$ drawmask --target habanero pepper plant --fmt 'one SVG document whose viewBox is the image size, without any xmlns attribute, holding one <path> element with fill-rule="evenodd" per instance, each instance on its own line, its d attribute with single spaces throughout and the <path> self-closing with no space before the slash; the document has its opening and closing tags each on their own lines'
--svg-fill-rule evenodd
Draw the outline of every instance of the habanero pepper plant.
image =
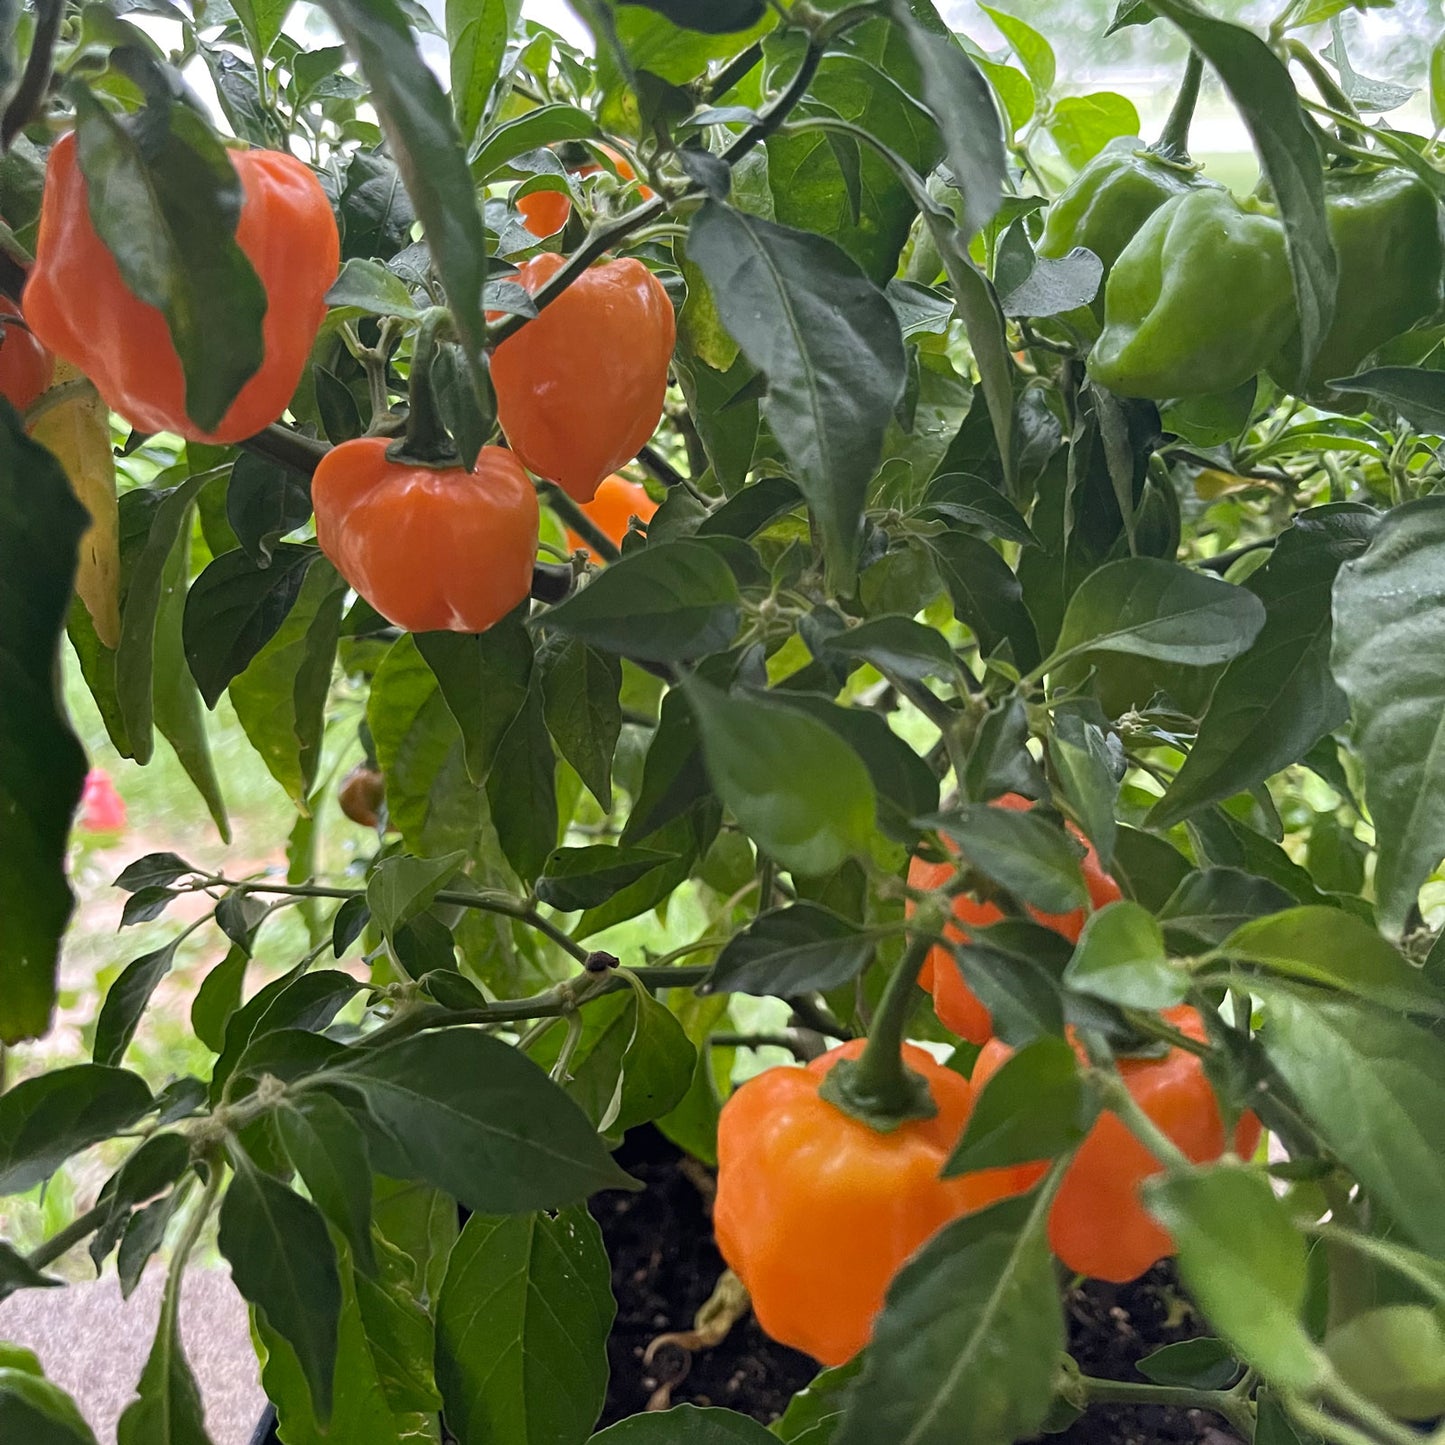
<svg viewBox="0 0 1445 1445">
<path fill-rule="evenodd" d="M 82 1244 L 131 1291 L 150 1260 L 168 1271 L 156 1340 L 119 1429 L 120 1445 L 204 1445 L 209 1439 L 177 1324 L 187 1264 L 213 1236 L 251 1313 L 266 1387 L 285 1443 L 995 1445 L 1068 1430 L 1098 1405 L 1159 1405 L 1256 1445 L 1445 1443 L 1445 544 L 1442 74 L 1361 77 L 1345 5 L 1290 0 L 1260 34 L 1189 0 L 1126 0 L 1114 28 L 1149 25 L 1181 49 L 1178 101 L 1152 145 L 1124 97 L 1060 94 L 1050 40 L 1009 11 L 984 38 L 950 33 L 931 0 L 577 0 L 596 47 L 584 55 L 505 0 L 446 0 L 443 80 L 421 59 L 428 14 L 404 1 L 34 3 L 0 49 L 0 1038 L 16 1052 L 0 1105 L 0 1195 L 34 1191 L 87 1150 L 93 1185 L 49 1238 L 0 1244 L 0 1296 L 58 1283 L 52 1268 Z M 166 738 L 224 839 L 229 825 L 207 714 L 223 697 L 297 814 L 283 866 L 218 868 L 150 852 L 120 874 L 128 948 L 85 1035 L 91 1061 L 61 1065 L 21 1046 L 48 1033 L 73 909 L 70 836 L 88 767 L 57 682 L 62 662 L 83 678 L 116 751 L 143 765 Z M 830 1367 L 787 1403 L 603 1412 L 615 1298 L 592 1195 L 637 1188 L 616 1151 L 644 1126 L 689 1155 L 727 1264 L 718 1306 Z M 1064 1301 L 1080 1275 L 1123 1285 L 1170 1257 L 1193 1339 L 1117 1381 L 1087 1375 L 1067 1352 Z M 0 1434 L 94 1445 L 90 1427 L 26 1352 L 0 1347 Z M 185 941 L 217 952 L 192 1008 L 198 1069 L 161 1076 L 142 1047 Z M 1201 78 L 1216 79 L 1254 141 L 1259 184 L 1235 195 L 1189 155 Z M 1433 135 L 1380 115 L 1432 83 Z M 326 871 L 328 829 L 367 839 L 349 870 Z"/>
</svg>

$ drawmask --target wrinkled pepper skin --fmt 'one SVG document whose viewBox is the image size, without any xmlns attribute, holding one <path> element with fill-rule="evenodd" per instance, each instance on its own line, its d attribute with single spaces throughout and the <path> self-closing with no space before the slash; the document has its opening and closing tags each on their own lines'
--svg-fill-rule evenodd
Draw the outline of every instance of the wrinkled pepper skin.
<svg viewBox="0 0 1445 1445">
<path fill-rule="evenodd" d="M 126 285 L 113 256 L 90 222 L 87 184 L 79 164 L 74 132 L 58 140 L 49 153 L 35 260 L 23 297 L 23 312 L 36 338 L 53 353 L 79 368 L 94 384 L 107 405 L 143 432 L 170 432 L 190 440 L 226 445 L 252 436 L 279 418 L 290 402 L 326 312 L 325 295 L 338 274 L 340 246 L 337 225 L 324 191 L 310 169 L 292 156 L 269 150 L 227 151 L 245 192 L 235 239 L 257 272 L 268 301 L 263 324 L 264 358 L 258 371 L 247 381 L 214 431 L 204 432 L 186 415 L 184 375 L 163 312 L 138 298 Z"/>
<path fill-rule="evenodd" d="M 774 1067 L 743 1084 L 726 1102 L 720 1115 L 714 1228 L 720 1252 L 750 1292 L 755 1314 L 767 1334 L 830 1365 L 844 1364 L 866 1344 L 890 1282 L 905 1260 L 950 1220 L 1028 1187 L 1034 1170 L 1000 1169 L 944 1181 L 938 1176 L 972 1112 L 972 1092 L 967 1081 L 915 1046 L 904 1045 L 905 1063 L 924 1078 L 939 1112 L 931 1119 L 909 1121 L 884 1134 L 853 1118 L 819 1096 L 819 1085 L 839 1059 L 859 1057 L 865 1041 L 857 1040 L 824 1054 L 804 1068 Z"/>
<path fill-rule="evenodd" d="M 1065 1173 L 1049 1215 L 1049 1245 L 1062 1263 L 1077 1274 L 1117 1283 L 1131 1282 L 1174 1251 L 1173 1239 L 1146 1211 L 1138 1190 L 1144 1180 L 1162 1172 L 1164 1167 L 1115 1114 L 1101 1113 Z M 1161 1057 L 1120 1058 L 1117 1068 L 1129 1092 L 1146 1116 L 1196 1164 L 1217 1161 L 1229 1148 L 1245 1159 L 1252 1155 L 1262 1132 L 1257 1118 L 1247 1111 L 1240 1119 L 1232 1139 L 1227 1139 L 1215 1092 L 1198 1055 L 1173 1046 Z M 995 1038 L 985 1046 L 976 1063 L 970 1083 L 979 1091 L 1013 1051 Z M 1162 1017 L 1184 1036 L 1202 1043 L 1208 1041 L 1204 1023 L 1196 1009 L 1182 1006 L 1163 1011 Z M 1081 1047 L 1075 1043 L 1082 1063 L 1086 1060 Z"/>
<path fill-rule="evenodd" d="M 1442 278 L 1445 273 L 1445 247 L 1442 243 L 1440 206 L 1423 182 L 1405 170 L 1391 168 L 1367 174 L 1326 175 L 1326 206 L 1329 230 L 1339 260 L 1339 284 L 1334 319 L 1308 375 L 1301 382 L 1299 339 L 1297 328 L 1271 366 L 1269 374 L 1285 388 L 1311 401 L 1336 402 L 1342 400 L 1326 383 L 1355 374 L 1370 353 L 1394 337 L 1437 315 L 1442 309 Z"/>
<path fill-rule="evenodd" d="M 1112 142 L 1085 165 L 1065 191 L 1049 207 L 1036 253 L 1043 258 L 1061 258 L 1078 246 L 1092 251 L 1102 261 L 1105 278 L 1142 225 L 1167 201 L 1209 184 L 1191 166 L 1171 161 L 1135 137 Z M 1103 286 L 1092 307 L 1101 318 L 1105 304 Z"/>
<path fill-rule="evenodd" d="M 389 621 L 412 632 L 448 630 L 474 634 L 487 630 L 529 596 L 541 517 L 535 489 L 512 453 L 500 447 L 483 447 L 473 471 L 422 466 L 390 458 L 387 437 L 369 437 L 343 442 L 325 455 L 313 475 L 312 490 L 318 544 L 347 582 Z"/>
<path fill-rule="evenodd" d="M 1120 395 L 1157 399 L 1220 394 L 1239 386 L 1265 368 L 1277 354 L 1293 323 L 1293 293 L 1282 225 L 1271 216 L 1244 210 L 1229 192 L 1201 188 L 1178 197 L 1155 211 L 1118 258 L 1106 284 L 1104 328 L 1088 360 L 1092 380 Z"/>
<path fill-rule="evenodd" d="M 932 994 L 937 1017 L 946 1027 L 970 1043 L 982 1045 L 993 1036 L 993 1023 L 988 1009 L 966 983 L 949 948 L 939 943 L 930 950 L 919 976 L 919 986 Z M 983 928 L 1003 920 L 1004 914 L 997 906 L 961 892 L 952 900 L 953 923 L 947 927 L 948 936 L 958 942 L 967 942 L 970 929 Z M 1103 869 L 1095 850 L 1070 823 L 1070 832 L 1087 846 L 1080 868 L 1094 911 L 1120 899 L 1122 895 L 1117 884 Z M 915 857 L 909 865 L 908 884 L 915 889 L 933 890 L 951 883 L 957 871 L 954 865 Z M 1036 922 L 1055 931 L 1076 944 L 1088 917 L 1082 908 L 1063 915 L 1050 915 L 1031 908 L 1030 913 Z M 1004 794 L 990 805 L 1016 811 L 1027 811 L 1033 805 L 1019 794 Z M 914 910 L 910 902 L 907 910 L 910 917 Z M 956 846 L 944 839 L 950 850 Z"/>
</svg>

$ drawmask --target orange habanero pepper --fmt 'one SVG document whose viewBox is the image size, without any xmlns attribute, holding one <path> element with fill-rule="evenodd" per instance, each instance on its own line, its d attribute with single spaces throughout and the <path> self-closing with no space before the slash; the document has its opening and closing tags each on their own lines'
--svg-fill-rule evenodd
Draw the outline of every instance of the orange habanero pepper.
<svg viewBox="0 0 1445 1445">
<path fill-rule="evenodd" d="M 144 432 L 167 431 L 191 440 L 220 444 L 236 442 L 263 430 L 285 412 L 326 313 L 325 297 L 339 266 L 339 235 L 329 203 L 313 172 L 293 156 L 267 150 L 227 151 L 245 192 L 235 239 L 254 267 L 267 295 L 262 366 L 245 384 L 214 431 L 205 433 L 186 415 L 184 375 L 163 312 L 139 299 L 126 285 L 112 254 L 91 224 L 86 185 L 72 132 L 58 140 L 49 153 L 35 260 L 23 297 L 24 314 L 37 338 L 56 355 L 74 364 L 92 381 L 108 406 Z"/>
<path fill-rule="evenodd" d="M 18 410 L 23 411 L 36 401 L 50 386 L 54 368 L 54 358 L 26 326 L 0 321 L 0 394 Z M 7 299 L 0 298 L 0 318 L 21 318 L 20 309 Z"/>
<path fill-rule="evenodd" d="M 919 986 L 933 993 L 936 1015 L 947 1028 L 973 1044 L 982 1044 L 992 1036 L 991 1014 L 965 982 L 950 950 L 940 944 L 931 950 L 919 977 Z M 965 893 L 953 899 L 953 915 L 960 927 L 949 926 L 948 935 L 960 943 L 968 940 L 968 928 L 982 928 L 997 922 L 1005 916 L 995 905 L 980 901 Z M 1119 886 L 1103 870 L 1093 846 L 1089 844 L 1080 868 L 1094 910 L 1121 898 Z M 911 887 L 930 890 L 946 885 L 958 871 L 950 863 L 912 859 L 907 880 Z M 1033 918 L 1076 944 L 1087 916 L 1082 909 L 1062 915 L 1050 915 L 1030 908 Z M 1030 801 L 1017 794 L 1005 794 L 990 805 L 1024 812 L 1033 806 Z M 1083 842 L 1083 836 L 1070 824 L 1070 831 Z M 955 846 L 945 838 L 946 846 L 956 851 Z"/>
<path fill-rule="evenodd" d="M 390 459 L 388 438 L 374 437 L 344 442 L 325 455 L 313 476 L 312 493 L 319 546 L 348 583 L 388 620 L 413 632 L 443 630 L 480 634 L 498 621 L 529 595 L 539 530 L 539 509 L 534 487 L 511 453 L 499 447 L 484 447 L 471 474 L 459 467 L 442 469 Z"/>
<path fill-rule="evenodd" d="M 630 519 L 635 516 L 645 524 L 656 513 L 659 504 L 653 501 L 643 486 L 612 474 L 601 483 L 592 501 L 582 506 L 582 511 L 608 539 L 620 546 L 629 529 Z M 566 542 L 571 549 L 585 551 L 594 564 L 603 561 L 578 534 L 569 529 Z"/>
<path fill-rule="evenodd" d="M 943 1181 L 939 1173 L 961 1135 L 973 1104 L 969 1083 L 916 1046 L 903 1045 L 905 1064 L 924 1079 L 938 1112 L 932 1118 L 908 1120 L 885 1134 L 850 1116 L 818 1095 L 825 1074 L 841 1059 L 857 1059 L 865 1045 L 860 1039 L 822 1055 L 805 1068 L 773 1067 L 742 1085 L 722 1107 L 718 1131 L 718 1177 L 713 1219 L 719 1250 L 749 1291 L 757 1318 L 767 1334 L 832 1366 L 844 1363 L 866 1344 L 891 1280 L 908 1257 L 952 1219 L 1026 1188 L 1034 1169 L 998 1169 Z"/>
<path fill-rule="evenodd" d="M 540 239 L 553 235 L 565 226 L 571 211 L 571 200 L 564 192 L 552 190 L 539 190 L 520 197 L 516 203 L 527 230 Z M 613 148 L 605 145 L 600 147 L 611 160 L 618 177 L 625 182 L 636 180 L 636 171 L 628 159 Z M 588 163 L 571 172 L 580 179 L 602 171 L 603 167 L 596 163 Z M 643 184 L 638 191 L 639 199 L 644 202 L 653 198 L 656 192 Z"/>
<path fill-rule="evenodd" d="M 1115 1114 L 1105 1112 L 1098 1118 L 1066 1171 L 1049 1217 L 1049 1241 L 1056 1256 L 1074 1273 L 1117 1283 L 1131 1282 L 1174 1251 L 1172 1236 L 1147 1213 L 1139 1197 L 1139 1185 L 1164 1167 Z M 1240 1118 L 1232 1141 L 1227 1140 L 1215 1093 L 1198 1055 L 1174 1046 L 1162 1057 L 1119 1058 L 1118 1070 L 1129 1092 L 1147 1116 L 1195 1163 L 1213 1162 L 1231 1145 L 1236 1153 L 1248 1159 L 1258 1144 L 1262 1127 L 1249 1111 Z M 971 1082 L 979 1090 L 1009 1057 L 1013 1050 L 995 1038 L 984 1047 L 976 1063 Z M 1162 1017 L 1187 1037 L 1204 1043 L 1208 1034 L 1197 1010 L 1182 1006 L 1163 1011 Z"/>
<path fill-rule="evenodd" d="M 661 417 L 676 329 L 672 304 L 664 287 L 639 260 L 624 258 L 592 267 L 576 279 L 558 299 L 495 348 L 491 368 L 500 424 L 518 458 L 535 474 L 556 483 L 576 501 L 590 502 L 603 479 L 632 459 L 650 439 Z M 565 257 L 548 252 L 522 264 L 515 279 L 531 293 L 539 291 L 565 264 Z"/>
</svg>

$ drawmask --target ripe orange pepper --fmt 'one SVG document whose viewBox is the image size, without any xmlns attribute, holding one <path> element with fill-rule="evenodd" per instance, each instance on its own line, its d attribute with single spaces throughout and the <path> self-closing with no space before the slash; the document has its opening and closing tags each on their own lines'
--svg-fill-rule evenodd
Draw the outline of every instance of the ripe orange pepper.
<svg viewBox="0 0 1445 1445">
<path fill-rule="evenodd" d="M 203 432 L 186 414 L 184 374 L 162 312 L 140 300 L 126 285 L 111 253 L 92 225 L 73 132 L 61 138 L 49 153 L 35 260 L 24 295 L 24 314 L 39 341 L 92 380 L 108 406 L 144 432 L 166 431 L 194 441 L 227 444 L 252 436 L 274 422 L 288 406 L 327 310 L 324 296 L 338 274 L 340 240 L 330 205 L 315 175 L 295 157 L 268 150 L 228 151 L 245 193 L 235 239 L 257 272 L 269 300 L 263 324 L 264 362 L 240 391 L 215 431 Z"/>
<path fill-rule="evenodd" d="M 1138 1194 L 1142 1181 L 1163 1171 L 1162 1165 L 1115 1114 L 1101 1114 L 1068 1167 L 1049 1215 L 1049 1238 L 1054 1253 L 1072 1272 L 1116 1283 L 1131 1282 L 1174 1251 L 1173 1238 L 1145 1211 Z M 1215 1093 L 1198 1055 L 1173 1046 L 1163 1057 L 1118 1059 L 1118 1069 L 1131 1095 L 1150 1119 L 1195 1163 L 1213 1162 L 1226 1151 L 1227 1141 Z M 979 1090 L 1013 1052 L 996 1038 L 985 1045 L 975 1065 L 971 1082 Z M 1161 1015 L 1184 1035 L 1201 1043 L 1208 1037 L 1198 1011 L 1181 1005 Z M 1258 1143 L 1262 1129 L 1256 1117 L 1247 1111 L 1240 1119 L 1232 1142 L 1235 1153 L 1248 1159 Z"/>
<path fill-rule="evenodd" d="M 973 1044 L 984 1044 L 993 1034 L 991 1014 L 965 982 L 951 952 L 941 943 L 931 950 L 918 979 L 921 987 L 932 992 L 937 1016 L 947 1028 Z M 948 935 L 961 943 L 968 939 L 967 927 L 982 928 L 997 922 L 1005 916 L 996 906 L 962 893 L 953 900 L 953 916 L 962 927 L 949 926 Z M 1094 911 L 1122 897 L 1119 886 L 1103 870 L 1093 846 L 1089 844 L 1080 868 Z M 930 890 L 946 885 L 957 872 L 951 864 L 913 858 L 907 878 L 911 887 Z M 1028 911 L 1038 923 L 1054 929 L 1074 944 L 1080 936 L 1087 915 L 1083 909 L 1061 915 L 1049 915 L 1032 908 Z M 1005 794 L 990 805 L 1026 812 L 1033 805 L 1019 794 Z M 1083 842 L 1083 836 L 1070 824 L 1070 831 Z M 945 838 L 946 845 L 957 852 L 955 845 Z"/>
<path fill-rule="evenodd" d="M 750 1292 L 757 1319 L 769 1335 L 832 1366 L 846 1362 L 866 1344 L 889 1284 L 905 1260 L 948 1221 L 1026 1188 L 1035 1171 L 1001 1168 L 943 1181 L 939 1175 L 972 1110 L 972 1092 L 968 1082 L 916 1046 L 903 1045 L 905 1064 L 924 1079 L 938 1111 L 933 1118 L 908 1120 L 888 1133 L 879 1132 L 819 1096 L 819 1085 L 839 1059 L 857 1059 L 865 1045 L 859 1039 L 830 1051 L 803 1068 L 773 1067 L 742 1085 L 722 1107 L 718 1130 L 718 1176 L 713 1218 L 719 1251 Z"/>
<path fill-rule="evenodd" d="M 375 437 L 345 442 L 326 454 L 311 482 L 319 545 L 348 583 L 392 623 L 415 632 L 443 630 L 480 634 L 529 596 L 539 528 L 539 509 L 534 487 L 511 453 L 499 447 L 483 447 L 474 472 L 428 467 L 389 458 L 387 438 Z"/>
<path fill-rule="evenodd" d="M 523 217 L 525 228 L 537 238 L 546 238 L 561 230 L 565 226 L 571 210 L 571 201 L 565 193 L 552 190 L 542 190 L 527 194 L 517 201 L 517 208 Z M 605 145 L 600 148 L 608 155 L 619 178 L 625 182 L 636 180 L 635 169 L 627 158 L 611 147 Z M 604 170 L 599 163 L 589 163 L 576 169 L 573 173 L 580 179 Z M 644 202 L 653 198 L 656 192 L 644 185 L 639 188 L 639 199 Z"/>
<path fill-rule="evenodd" d="M 613 474 L 601 483 L 593 500 L 582 507 L 584 513 L 608 539 L 619 545 L 628 532 L 630 519 L 635 516 L 642 522 L 648 522 L 658 509 L 658 504 L 652 500 L 644 487 Z M 595 564 L 603 561 L 579 535 L 570 530 L 566 533 L 568 546 L 574 550 L 583 550 Z"/>
<path fill-rule="evenodd" d="M 50 386 L 54 368 L 54 358 L 24 325 L 4 323 L 0 325 L 0 395 L 22 412 L 37 400 Z M 20 309 L 7 299 L 0 297 L 0 317 L 21 318 Z"/>
<path fill-rule="evenodd" d="M 591 267 L 536 317 L 496 347 L 491 367 L 500 424 L 519 459 L 535 474 L 554 482 L 580 503 L 591 501 L 603 479 L 631 460 L 650 439 L 661 417 L 676 329 L 674 312 L 665 288 L 640 261 L 628 257 Z M 533 294 L 566 264 L 562 256 L 548 252 L 521 265 L 516 280 Z"/>
</svg>

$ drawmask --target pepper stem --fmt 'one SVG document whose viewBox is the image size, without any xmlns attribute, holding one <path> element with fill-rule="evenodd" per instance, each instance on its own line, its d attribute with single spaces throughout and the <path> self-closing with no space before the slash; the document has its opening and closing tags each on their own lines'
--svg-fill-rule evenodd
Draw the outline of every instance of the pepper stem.
<svg viewBox="0 0 1445 1445">
<path fill-rule="evenodd" d="M 403 439 L 387 451 L 394 460 L 442 468 L 456 467 L 461 463 L 456 446 L 446 430 L 437 406 L 432 381 L 432 369 L 443 329 L 451 327 L 451 315 L 445 307 L 431 307 L 422 314 L 413 348 L 409 382 L 409 413 Z"/>
<path fill-rule="evenodd" d="M 1200 91 L 1203 72 L 1203 58 L 1197 50 L 1191 48 L 1184 73 L 1176 99 L 1155 146 L 1156 150 L 1168 153 L 1172 159 L 1187 159 L 1189 134 Z"/>
<path fill-rule="evenodd" d="M 913 938 L 900 964 L 887 985 L 861 1056 L 856 1060 L 842 1060 L 827 1073 L 819 1095 L 839 1109 L 882 1133 L 891 1131 L 910 1119 L 932 1118 L 938 1111 L 925 1081 L 905 1064 L 902 1054 L 905 1028 L 912 1008 L 917 979 L 934 939 L 928 933 Z"/>
</svg>

